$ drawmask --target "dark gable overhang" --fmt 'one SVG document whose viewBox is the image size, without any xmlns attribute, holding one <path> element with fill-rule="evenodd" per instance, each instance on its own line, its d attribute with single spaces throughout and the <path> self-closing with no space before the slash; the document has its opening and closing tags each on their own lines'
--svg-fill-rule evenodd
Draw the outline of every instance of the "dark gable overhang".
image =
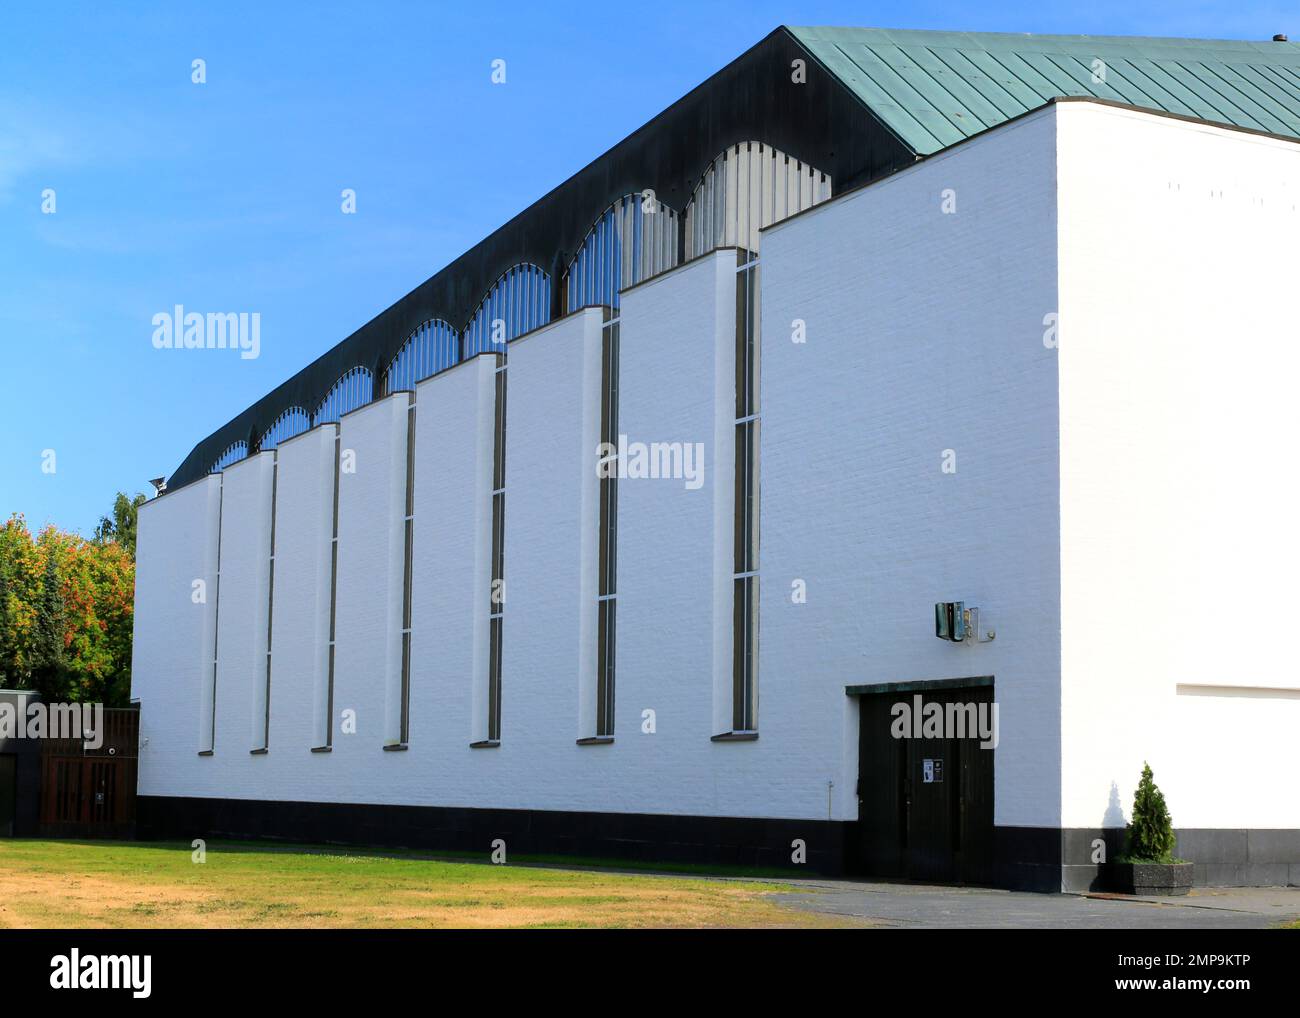
<svg viewBox="0 0 1300 1018">
<path fill-rule="evenodd" d="M 359 365 L 374 372 L 376 393 L 388 363 L 420 324 L 439 317 L 462 331 L 485 294 L 506 270 L 520 263 L 534 263 L 552 278 L 552 319 L 559 316 L 561 275 L 599 215 L 617 198 L 649 188 L 668 206 L 681 212 L 708 165 L 730 145 L 759 140 L 831 176 L 835 194 L 913 162 L 916 156 L 836 77 L 830 73 L 784 28 L 778 28 L 755 46 L 226 424 L 197 444 L 167 482 L 170 489 L 201 479 L 224 451 L 240 440 L 253 445 L 285 409 L 298 405 L 311 414 L 337 379 L 348 369 Z M 792 61 L 806 62 L 806 83 L 793 83 Z"/>
</svg>

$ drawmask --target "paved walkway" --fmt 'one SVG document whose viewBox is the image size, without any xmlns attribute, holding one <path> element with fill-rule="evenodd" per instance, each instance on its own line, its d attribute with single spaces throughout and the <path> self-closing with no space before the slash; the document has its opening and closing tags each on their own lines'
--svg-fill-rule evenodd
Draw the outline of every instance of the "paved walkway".
<svg viewBox="0 0 1300 1018">
<path fill-rule="evenodd" d="M 981 888 L 936 886 L 899 883 L 872 883 L 806 880 L 794 882 L 796 889 L 775 895 L 777 902 L 796 908 L 845 918 L 865 926 L 896 928 L 1009 928 L 1226 929 L 1264 928 L 1300 919 L 1300 888 L 1196 888 L 1187 896 L 1171 898 L 1026 893 Z"/>
</svg>

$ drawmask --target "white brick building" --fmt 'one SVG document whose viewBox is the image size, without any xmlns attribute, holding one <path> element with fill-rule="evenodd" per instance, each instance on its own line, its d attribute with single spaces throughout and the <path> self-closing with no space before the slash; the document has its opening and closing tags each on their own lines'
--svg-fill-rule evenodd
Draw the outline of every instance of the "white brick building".
<svg viewBox="0 0 1300 1018">
<path fill-rule="evenodd" d="M 1101 51 L 1118 83 L 1172 46 L 1217 47 L 1286 131 L 1086 88 L 1055 91 L 949 140 L 913 99 L 906 114 L 938 139 L 923 145 L 894 108 L 854 86 L 825 50 L 830 30 L 781 30 L 531 209 L 526 243 L 506 227 L 209 439 L 140 513 L 133 696 L 142 703 L 141 827 L 159 836 L 262 836 L 482 850 L 501 837 L 512 851 L 793 865 L 802 841 L 809 868 L 1062 889 L 1096 881 L 1098 845 L 1117 853 L 1139 771 L 1150 760 L 1200 883 L 1297 883 L 1300 869 L 1300 767 L 1286 737 L 1300 729 L 1300 683 L 1278 612 L 1300 563 L 1288 539 L 1295 503 L 1289 465 L 1300 332 L 1288 301 L 1300 263 L 1300 90 L 1287 108 L 1247 72 L 1261 61 L 1300 82 L 1300 46 L 964 36 L 971 60 Z M 998 705 L 999 742 L 891 739 L 883 711 L 914 697 Z M 601 478 L 601 442 L 670 443 L 686 476 Z M 941 44 L 926 34 L 838 30 L 838 52 L 890 50 L 904 65 Z M 683 142 L 679 125 L 748 80 L 761 99 L 710 136 Z M 934 605 L 954 600 L 977 607 L 990 640 L 935 640 Z M 484 282 L 471 304 L 436 306 L 458 272 Z M 806 84 L 784 83 L 796 59 L 810 62 Z M 269 425 L 302 408 L 298 428 Z M 525 248 L 553 236 L 547 258 Z"/>
</svg>

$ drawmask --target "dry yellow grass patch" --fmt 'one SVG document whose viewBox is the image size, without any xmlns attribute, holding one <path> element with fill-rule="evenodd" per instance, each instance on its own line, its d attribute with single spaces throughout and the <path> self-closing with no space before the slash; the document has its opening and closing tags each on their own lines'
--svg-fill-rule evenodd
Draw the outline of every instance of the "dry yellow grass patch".
<svg viewBox="0 0 1300 1018">
<path fill-rule="evenodd" d="M 193 863 L 189 845 L 0 840 L 0 927 L 26 928 L 335 927 L 349 928 L 656 927 L 803 927 L 827 925 L 830 919 L 782 907 L 769 898 L 779 884 L 698 877 L 637 875 L 573 869 L 491 865 L 340 850 L 271 850 L 236 844 L 209 844 L 204 864 Z"/>
</svg>

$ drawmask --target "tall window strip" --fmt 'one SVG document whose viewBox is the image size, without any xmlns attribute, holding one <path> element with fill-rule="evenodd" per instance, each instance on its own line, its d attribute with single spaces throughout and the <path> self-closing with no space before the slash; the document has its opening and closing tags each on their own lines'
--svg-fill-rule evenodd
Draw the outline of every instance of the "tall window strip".
<svg viewBox="0 0 1300 1018">
<path fill-rule="evenodd" d="M 326 708 L 321 742 L 312 752 L 327 751 L 332 748 L 332 735 L 333 727 L 335 674 L 339 527 L 339 505 L 341 462 L 341 434 L 336 425 L 334 443 L 334 467 L 332 509 L 330 592 L 327 667 Z"/>
<path fill-rule="evenodd" d="M 488 732 L 487 742 L 499 743 L 501 736 L 502 657 L 502 633 L 505 602 L 504 546 L 505 450 L 506 407 L 506 357 L 498 354 L 495 377 L 494 456 L 493 467 L 491 576 L 489 618 Z"/>
<path fill-rule="evenodd" d="M 759 347 L 759 261 L 752 254 L 742 253 L 737 278 L 734 522 L 733 631 L 733 731 L 739 735 L 757 731 L 758 611 L 759 603 L 759 514 L 760 370 Z"/>
<path fill-rule="evenodd" d="M 617 602 L 617 537 L 618 457 L 616 452 L 608 457 L 599 484 L 599 552 L 596 707 L 596 736 L 612 739 L 615 727 L 616 624 Z M 620 319 L 614 311 L 605 323 L 602 332 L 601 415 L 601 441 L 607 449 L 618 449 L 618 396 Z"/>
<path fill-rule="evenodd" d="M 222 542 L 221 535 L 224 506 L 224 478 L 218 477 L 218 528 L 217 556 L 213 595 L 214 601 L 214 626 L 211 677 L 209 730 L 206 734 L 206 744 L 200 747 L 199 755 L 211 755 L 215 752 L 217 667 L 219 656 L 219 627 L 221 560 Z"/>
<path fill-rule="evenodd" d="M 404 520 L 403 602 L 401 638 L 402 649 L 401 664 L 401 691 L 400 744 L 404 746 L 409 742 L 409 731 L 411 670 L 414 492 L 416 415 L 416 395 L 411 391 L 409 399 L 406 452 L 406 486 Z"/>
<path fill-rule="evenodd" d="M 271 696 L 272 643 L 275 567 L 278 478 L 278 453 L 272 449 L 272 482 L 270 536 L 270 548 L 268 572 L 267 621 L 263 728 L 261 744 L 252 752 L 265 751 L 269 748 L 269 731 Z"/>
</svg>

